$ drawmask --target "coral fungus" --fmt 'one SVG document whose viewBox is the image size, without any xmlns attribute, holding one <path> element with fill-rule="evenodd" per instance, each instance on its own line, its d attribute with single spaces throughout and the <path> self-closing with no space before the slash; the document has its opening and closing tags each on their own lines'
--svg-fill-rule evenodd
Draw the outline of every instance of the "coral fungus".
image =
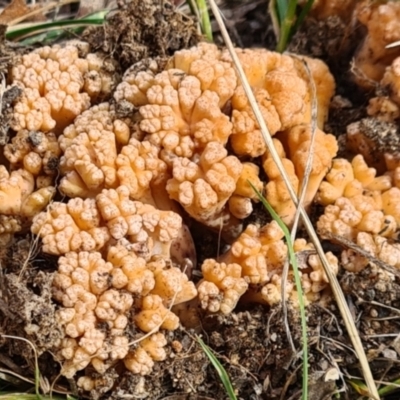
<svg viewBox="0 0 400 400">
<path fill-rule="evenodd" d="M 74 43 L 63 46 L 58 45 L 41 47 L 33 52 L 23 56 L 21 62 L 14 66 L 11 71 L 11 79 L 13 84 L 20 86 L 23 90 L 21 97 L 14 107 L 14 120 L 11 127 L 15 130 L 26 129 L 30 131 L 38 131 L 47 132 L 53 130 L 59 132 L 74 120 L 73 119 L 90 106 L 91 99 L 96 99 L 103 91 L 111 93 L 113 76 L 102 71 L 103 61 L 98 55 L 88 54 L 88 44 L 78 42 L 78 46 Z M 81 57 L 79 53 L 83 53 L 85 57 Z"/>
<path fill-rule="evenodd" d="M 371 256 L 376 257 L 394 266 L 400 266 L 399 252 L 400 248 L 397 243 L 393 243 L 390 239 L 397 237 L 396 231 L 400 225 L 400 216 L 398 204 L 400 196 L 399 182 L 397 178 L 399 171 L 397 167 L 393 172 L 380 176 L 376 176 L 376 170 L 368 167 L 362 156 L 358 154 L 351 163 L 342 159 L 336 160 L 334 169 L 328 174 L 320 189 L 317 199 L 326 206 L 324 213 L 318 221 L 317 226 L 323 237 L 325 232 L 330 232 L 343 238 L 354 242 L 362 249 L 368 252 Z M 342 262 L 344 267 L 352 271 L 360 271 L 368 265 L 369 260 L 363 256 L 358 254 L 352 250 L 347 250 L 342 253 Z"/>
<path fill-rule="evenodd" d="M 144 376 L 151 372 L 155 362 L 165 360 L 170 340 L 164 330 L 175 331 L 185 317 L 174 313 L 173 307 L 194 300 L 207 312 L 229 314 L 245 296 L 271 306 L 281 301 L 282 271 L 288 256 L 281 229 L 274 221 L 262 227 L 250 224 L 243 230 L 242 220 L 250 216 L 257 198 L 249 182 L 262 192 L 266 187 L 266 197 L 287 223 L 291 224 L 295 208 L 266 148 L 229 54 L 212 44 L 202 43 L 190 49 L 178 51 L 165 64 L 146 59 L 128 69 L 108 102 L 103 100 L 112 91 L 113 81 L 101 68 L 101 55 L 88 54 L 87 45 L 70 43 L 65 46 L 43 47 L 23 57 L 12 69 L 11 82 L 22 89 L 21 98 L 15 103 L 13 127 L 16 133 L 4 150 L 11 172 L 2 165 L 0 172 L 0 241 L 9 240 L 21 227 L 23 217 L 33 233 L 42 239 L 42 251 L 58 257 L 58 268 L 53 281 L 53 297 L 58 306 L 57 315 L 64 337 L 55 355 L 62 363 L 62 374 L 69 379 L 81 371 L 77 386 L 90 391 L 98 385 L 92 371 L 101 374 L 116 367 Z M 297 192 L 303 182 L 312 134 L 310 77 L 315 80 L 319 107 L 311 173 L 304 205 L 310 205 L 337 152 L 336 139 L 321 130 L 327 115 L 329 102 L 334 90 L 334 81 L 325 63 L 305 57 L 301 59 L 264 50 L 237 50 L 279 153 Z M 203 261 L 201 281 L 196 285 L 190 278 L 196 259 L 191 235 L 183 220 L 221 231 L 222 237 L 232 244 L 224 255 Z M 316 301 L 328 282 L 318 259 L 310 256 L 302 267 L 301 275 L 306 301 Z M 286 299 L 299 303 L 291 271 L 285 287 Z M 296 241 L 297 251 L 313 248 L 308 243 Z M 335 274 L 338 268 L 335 256 L 329 255 Z M 58 200 L 48 205 L 56 191 L 56 181 Z"/>
</svg>

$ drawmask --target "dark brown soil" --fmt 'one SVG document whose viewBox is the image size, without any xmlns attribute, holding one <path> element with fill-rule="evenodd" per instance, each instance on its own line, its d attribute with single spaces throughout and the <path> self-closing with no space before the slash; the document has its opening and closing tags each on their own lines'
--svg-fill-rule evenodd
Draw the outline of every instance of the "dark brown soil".
<svg viewBox="0 0 400 400">
<path fill-rule="evenodd" d="M 17 239 L 10 247 L 0 249 L 0 265 L 1 269 L 0 284 L 0 335 L 8 335 L 26 339 L 33 344 L 40 362 L 40 372 L 50 381 L 56 379 L 59 367 L 49 352 L 58 347 L 63 336 L 63 330 L 59 326 L 55 316 L 56 305 L 52 300 L 51 288 L 53 277 L 53 266 L 49 272 L 48 264 L 49 260 L 44 259 L 34 251 L 38 247 L 32 242 L 30 237 Z M 35 355 L 31 346 L 25 341 L 14 339 L 7 339 L 1 338 L 2 358 L 0 363 L 4 364 L 12 371 L 30 379 L 34 378 L 35 365 L 34 363 Z M 12 361 L 10 366 L 5 360 Z"/>
<path fill-rule="evenodd" d="M 163 57 L 170 56 L 177 50 L 195 45 L 200 39 L 195 22 L 190 18 L 183 14 L 175 11 L 170 1 L 134 0 L 129 2 L 118 1 L 118 10 L 108 17 L 108 23 L 103 26 L 90 28 L 84 32 L 82 39 L 89 42 L 93 51 L 100 50 L 116 59 L 124 72 L 130 66 L 145 58 L 152 57 Z"/>
<path fill-rule="evenodd" d="M 6 145 L 9 140 L 9 127 L 12 116 L 12 104 L 17 100 L 21 93 L 21 89 L 15 86 L 5 90 L 0 87 L 0 107 L 1 111 L 0 118 L 0 146 Z M 3 161 L 0 157 L 0 161 L 3 165 Z"/>
</svg>

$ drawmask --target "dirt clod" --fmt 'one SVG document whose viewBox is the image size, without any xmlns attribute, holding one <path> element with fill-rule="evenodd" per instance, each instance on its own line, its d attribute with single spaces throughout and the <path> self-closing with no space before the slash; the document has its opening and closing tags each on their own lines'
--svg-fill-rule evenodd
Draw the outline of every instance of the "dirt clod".
<svg viewBox="0 0 400 400">
<path fill-rule="evenodd" d="M 21 96 L 22 91 L 18 86 L 13 86 L 3 91 L 3 87 L 0 86 L 0 147 L 8 143 L 9 137 L 9 129 L 10 123 L 12 116 L 12 112 L 11 105 Z"/>
<path fill-rule="evenodd" d="M 141 0 L 134 0 L 126 3 L 119 1 L 117 11 L 109 17 L 108 23 L 101 27 L 88 28 L 83 35 L 83 39 L 89 42 L 93 50 L 101 50 L 118 61 L 123 71 L 133 64 L 144 58 L 151 57 L 163 57 L 170 56 L 177 50 L 195 45 L 200 39 L 196 26 L 192 19 L 177 11 L 169 1 Z"/>
</svg>

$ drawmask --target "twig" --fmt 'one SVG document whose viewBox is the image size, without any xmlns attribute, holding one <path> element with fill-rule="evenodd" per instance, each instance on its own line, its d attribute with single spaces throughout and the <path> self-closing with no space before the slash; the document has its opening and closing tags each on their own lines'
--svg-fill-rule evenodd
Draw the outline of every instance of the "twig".
<svg viewBox="0 0 400 400">
<path fill-rule="evenodd" d="M 40 378 L 41 376 L 39 368 L 37 351 L 35 347 L 32 342 L 22 337 L 7 335 L 2 334 L 1 337 L 11 339 L 20 340 L 25 342 L 30 345 L 33 350 L 34 354 L 35 363 L 35 373 L 34 371 L 35 379 L 35 393 L 38 398 L 40 398 L 39 387 Z"/>
<path fill-rule="evenodd" d="M 328 231 L 323 230 L 325 231 L 321 231 L 321 235 L 327 238 L 337 242 L 346 247 L 366 258 L 372 263 L 376 264 L 379 267 L 396 276 L 400 278 L 400 271 L 396 268 L 373 256 L 367 251 L 362 248 L 353 242 L 341 236 Z"/>
</svg>

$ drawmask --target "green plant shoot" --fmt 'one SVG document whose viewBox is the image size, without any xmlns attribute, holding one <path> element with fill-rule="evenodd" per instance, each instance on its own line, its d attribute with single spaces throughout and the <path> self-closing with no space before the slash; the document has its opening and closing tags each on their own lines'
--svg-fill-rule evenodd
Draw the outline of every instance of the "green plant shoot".
<svg viewBox="0 0 400 400">
<path fill-rule="evenodd" d="M 209 359 L 211 363 L 217 372 L 224 386 L 230 400 L 237 400 L 236 396 L 228 375 L 226 371 L 222 365 L 210 349 L 202 340 L 199 336 L 196 335 L 196 339 Z"/>
<path fill-rule="evenodd" d="M 82 19 L 47 22 L 35 24 L 31 24 L 28 26 L 21 27 L 17 25 L 7 29 L 6 36 L 6 40 L 17 40 L 21 43 L 28 45 L 36 43 L 50 42 L 56 40 L 61 34 L 65 33 L 65 29 L 71 29 L 76 33 L 90 25 L 102 25 L 108 12 L 107 10 L 102 10 L 104 11 L 97 12 Z"/>
<path fill-rule="evenodd" d="M 308 0 L 299 13 L 298 10 L 298 0 L 270 0 L 269 10 L 278 42 L 275 50 L 281 53 L 284 52 L 292 37 L 299 28 L 302 23 L 309 12 L 315 0 Z"/>
<path fill-rule="evenodd" d="M 186 0 L 190 8 L 192 13 L 199 19 L 202 33 L 208 41 L 212 42 L 213 40 L 212 29 L 207 5 L 206 0 Z"/>
</svg>

